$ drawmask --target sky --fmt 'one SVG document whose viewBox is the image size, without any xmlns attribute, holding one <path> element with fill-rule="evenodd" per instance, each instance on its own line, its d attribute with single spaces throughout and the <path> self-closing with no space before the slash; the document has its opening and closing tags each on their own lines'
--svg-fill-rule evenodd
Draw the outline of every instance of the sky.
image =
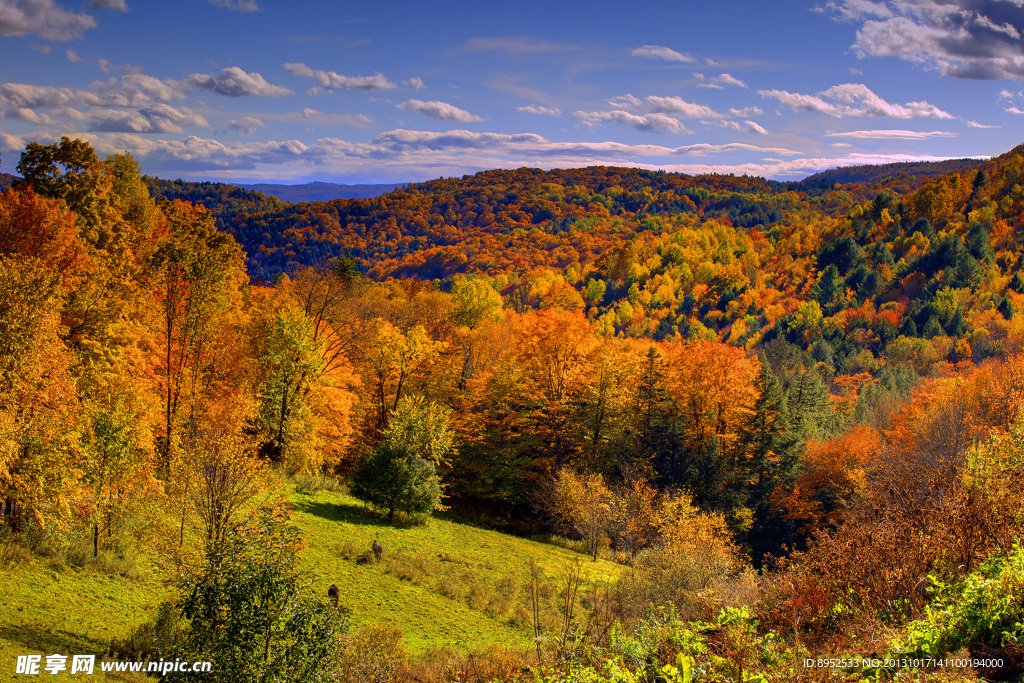
<svg viewBox="0 0 1024 683">
<path fill-rule="evenodd" d="M 794 180 L 834 166 L 999 155 L 1024 141 L 1024 0 L 764 0 L 586 2 L 557 0 L 392 2 L 240 0 L 76 0 L 0 0 L 0 170 L 12 173 L 27 142 L 50 144 L 65 136 L 87 140 L 101 156 L 129 151 L 145 173 L 166 178 L 236 182 L 412 182 L 497 168 L 614 165 L 693 173 L 733 173 Z"/>
</svg>

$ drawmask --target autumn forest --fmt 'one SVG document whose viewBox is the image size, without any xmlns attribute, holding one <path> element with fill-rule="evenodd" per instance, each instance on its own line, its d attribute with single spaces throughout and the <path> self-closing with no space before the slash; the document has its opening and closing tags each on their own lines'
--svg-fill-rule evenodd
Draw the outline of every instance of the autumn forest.
<svg viewBox="0 0 1024 683">
<path fill-rule="evenodd" d="M 333 480 L 379 512 L 380 524 L 423 525 L 432 513 L 523 537 L 556 536 L 587 560 L 613 559 L 623 572 L 604 603 L 592 599 L 587 639 L 546 641 L 552 652 L 491 652 L 491 675 L 436 680 L 649 681 L 854 680 L 862 675 L 897 676 L 896 668 L 801 670 L 803 658 L 892 653 L 1002 662 L 920 674 L 936 681 L 1019 676 L 1024 664 L 1024 555 L 1020 545 L 1024 467 L 1024 146 L 992 159 L 840 169 L 793 183 L 724 175 L 696 176 L 613 167 L 498 170 L 410 185 L 376 198 L 290 204 L 234 186 L 148 178 L 128 153 L 99 159 L 87 143 L 65 138 L 55 145 L 29 144 L 0 203 L 0 486 L 5 544 L 34 536 L 86 539 L 95 555 L 131 536 L 160 547 L 166 573 L 192 588 L 205 552 L 225 552 L 261 491 L 273 488 L 271 473 Z M 262 680 L 304 680 L 293 663 Z M 180 607 L 196 633 L 202 620 L 186 599 Z M 306 625 L 288 643 L 319 643 Z M 318 611 L 310 622 L 345 630 Z"/>
</svg>

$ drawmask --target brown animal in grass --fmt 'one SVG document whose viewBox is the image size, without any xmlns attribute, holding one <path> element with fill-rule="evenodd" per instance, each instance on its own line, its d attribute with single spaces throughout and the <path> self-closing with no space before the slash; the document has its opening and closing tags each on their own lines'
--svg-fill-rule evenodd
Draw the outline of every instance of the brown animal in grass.
<svg viewBox="0 0 1024 683">
<path fill-rule="evenodd" d="M 328 591 L 328 596 L 331 601 L 335 607 L 338 605 L 339 595 L 339 590 L 336 585 L 332 584 Z"/>
<path fill-rule="evenodd" d="M 382 558 L 384 550 L 383 546 L 376 540 L 373 541 L 372 548 L 377 564 L 379 564 Z"/>
</svg>

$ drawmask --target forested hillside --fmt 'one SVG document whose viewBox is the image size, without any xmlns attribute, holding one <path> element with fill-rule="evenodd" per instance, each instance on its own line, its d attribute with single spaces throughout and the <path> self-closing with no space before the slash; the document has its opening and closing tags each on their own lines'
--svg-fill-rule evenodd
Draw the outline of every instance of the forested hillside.
<svg viewBox="0 0 1024 683">
<path fill-rule="evenodd" d="M 694 666 L 739 681 L 752 671 L 800 676 L 798 662 L 812 653 L 959 652 L 1000 658 L 1000 667 L 965 666 L 991 676 L 1020 672 L 1021 592 L 1010 581 L 974 632 L 941 610 L 980 598 L 969 591 L 1020 563 L 1011 550 L 1024 525 L 1018 494 L 1023 476 L 1024 266 L 1019 236 L 1024 224 L 1024 148 L 907 190 L 856 185 L 821 191 L 749 177 L 678 175 L 620 168 L 494 171 L 419 184 L 373 199 L 292 205 L 231 186 L 146 180 L 127 154 L 100 161 L 86 143 L 65 139 L 55 146 L 29 145 L 18 166 L 24 180 L 0 196 L 0 479 L 6 535 L 26 547 L 87 541 L 94 559 L 143 538 L 158 546 L 168 575 L 183 588 L 175 652 L 201 653 L 235 614 L 218 591 L 252 578 L 246 563 L 265 563 L 270 577 L 288 574 L 299 544 L 283 521 L 288 507 L 246 508 L 271 486 L 266 471 L 340 478 L 389 525 L 421 523 L 442 506 L 477 523 L 525 534 L 560 534 L 591 558 L 610 557 L 627 566 L 620 580 L 586 606 L 599 626 L 573 626 L 568 596 L 558 637 L 533 624 L 536 652 L 487 655 L 530 680 L 562 680 L 575 666 L 591 667 L 576 680 L 671 680 Z M 322 658 L 343 626 L 320 598 L 289 605 L 276 624 L 308 624 L 309 630 L 281 634 L 282 653 L 305 643 Z"/>
</svg>

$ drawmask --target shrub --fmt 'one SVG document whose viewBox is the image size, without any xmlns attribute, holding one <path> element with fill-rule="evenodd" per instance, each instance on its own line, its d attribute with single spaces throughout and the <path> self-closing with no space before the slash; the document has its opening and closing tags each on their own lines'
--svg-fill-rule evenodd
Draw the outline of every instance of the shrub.
<svg viewBox="0 0 1024 683">
<path fill-rule="evenodd" d="M 433 463 L 417 456 L 406 445 L 385 442 L 363 460 L 353 474 L 351 492 L 353 496 L 387 512 L 387 521 L 393 521 L 395 511 L 400 511 L 413 520 L 423 520 L 439 505 L 441 493 L 438 477 Z"/>
<path fill-rule="evenodd" d="M 337 653 L 337 675 L 333 680 L 339 683 L 390 683 L 404 680 L 407 669 L 407 655 L 401 640 L 402 634 L 401 630 L 391 625 L 368 625 L 343 638 Z"/>
<path fill-rule="evenodd" d="M 221 544 L 208 549 L 204 568 L 183 580 L 181 599 L 177 605 L 186 623 L 172 656 L 190 660 L 209 660 L 223 681 L 321 681 L 330 675 L 330 664 L 338 645 L 337 638 L 347 630 L 346 612 L 319 600 L 301 597 L 294 567 L 298 541 L 298 530 L 286 524 L 282 514 L 262 507 L 254 524 L 232 527 Z M 167 681 L 204 681 L 208 674 L 172 674 Z"/>
<path fill-rule="evenodd" d="M 923 617 L 907 625 L 904 637 L 893 642 L 892 649 L 897 656 L 908 658 L 939 658 L 965 647 L 973 653 L 998 654 L 1011 674 L 1024 663 L 1024 547 L 1019 544 L 1009 554 L 990 558 L 962 581 L 952 586 L 938 585 L 938 597 L 926 609 Z"/>
</svg>

